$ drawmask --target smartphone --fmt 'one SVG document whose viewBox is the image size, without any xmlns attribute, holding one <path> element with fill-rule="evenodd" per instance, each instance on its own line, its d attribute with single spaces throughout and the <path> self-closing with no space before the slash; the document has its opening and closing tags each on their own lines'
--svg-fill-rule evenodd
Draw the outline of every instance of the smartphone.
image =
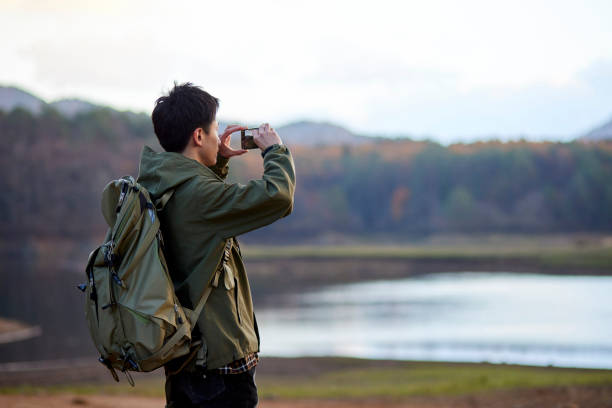
<svg viewBox="0 0 612 408">
<path fill-rule="evenodd" d="M 241 130 L 241 148 L 244 149 L 255 149 L 260 148 L 255 144 L 252 132 L 253 130 L 257 130 L 260 128 L 251 128 L 247 129 Z"/>
</svg>

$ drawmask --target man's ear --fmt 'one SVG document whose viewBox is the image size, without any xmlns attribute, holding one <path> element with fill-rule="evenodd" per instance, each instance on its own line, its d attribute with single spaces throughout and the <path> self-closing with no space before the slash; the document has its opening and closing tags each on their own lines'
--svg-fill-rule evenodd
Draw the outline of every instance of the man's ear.
<svg viewBox="0 0 612 408">
<path fill-rule="evenodd" d="M 203 129 L 201 128 L 196 128 L 193 132 L 191 137 L 193 141 L 196 146 L 202 146 L 203 140 Z"/>
</svg>

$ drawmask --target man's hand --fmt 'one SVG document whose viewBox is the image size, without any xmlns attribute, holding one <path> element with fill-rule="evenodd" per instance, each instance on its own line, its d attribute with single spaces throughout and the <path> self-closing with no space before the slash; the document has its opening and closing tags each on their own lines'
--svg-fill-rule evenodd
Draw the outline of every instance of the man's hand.
<svg viewBox="0 0 612 408">
<path fill-rule="evenodd" d="M 283 144 L 279 136 L 273 128 L 271 128 L 269 124 L 265 122 L 265 124 L 260 125 L 259 129 L 253 131 L 253 135 L 255 144 L 263 151 L 270 146 L 277 144 Z"/>
<path fill-rule="evenodd" d="M 219 149 L 218 151 L 221 156 L 227 158 L 240 155 L 247 153 L 247 150 L 241 149 L 237 150 L 230 147 L 231 135 L 232 133 L 248 128 L 243 126 L 237 125 L 230 125 L 226 127 L 223 133 L 219 138 Z"/>
</svg>

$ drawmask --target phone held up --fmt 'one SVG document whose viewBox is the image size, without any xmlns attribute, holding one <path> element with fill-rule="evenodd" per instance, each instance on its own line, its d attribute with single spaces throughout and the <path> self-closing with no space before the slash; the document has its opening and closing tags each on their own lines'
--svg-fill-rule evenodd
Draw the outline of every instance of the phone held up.
<svg viewBox="0 0 612 408">
<path fill-rule="evenodd" d="M 255 149 L 260 148 L 255 144 L 252 132 L 254 130 L 260 129 L 258 128 L 251 128 L 247 129 L 241 130 L 241 148 L 244 149 Z"/>
</svg>

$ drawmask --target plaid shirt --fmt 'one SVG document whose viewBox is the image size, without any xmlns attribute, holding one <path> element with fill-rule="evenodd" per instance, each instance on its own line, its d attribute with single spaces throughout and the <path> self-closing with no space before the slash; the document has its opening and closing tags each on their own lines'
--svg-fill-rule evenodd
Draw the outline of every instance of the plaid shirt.
<svg viewBox="0 0 612 408">
<path fill-rule="evenodd" d="M 241 359 L 232 362 L 223 367 L 217 369 L 220 374 L 238 374 L 243 373 L 248 371 L 257 365 L 259 361 L 258 353 L 251 353 Z"/>
</svg>

